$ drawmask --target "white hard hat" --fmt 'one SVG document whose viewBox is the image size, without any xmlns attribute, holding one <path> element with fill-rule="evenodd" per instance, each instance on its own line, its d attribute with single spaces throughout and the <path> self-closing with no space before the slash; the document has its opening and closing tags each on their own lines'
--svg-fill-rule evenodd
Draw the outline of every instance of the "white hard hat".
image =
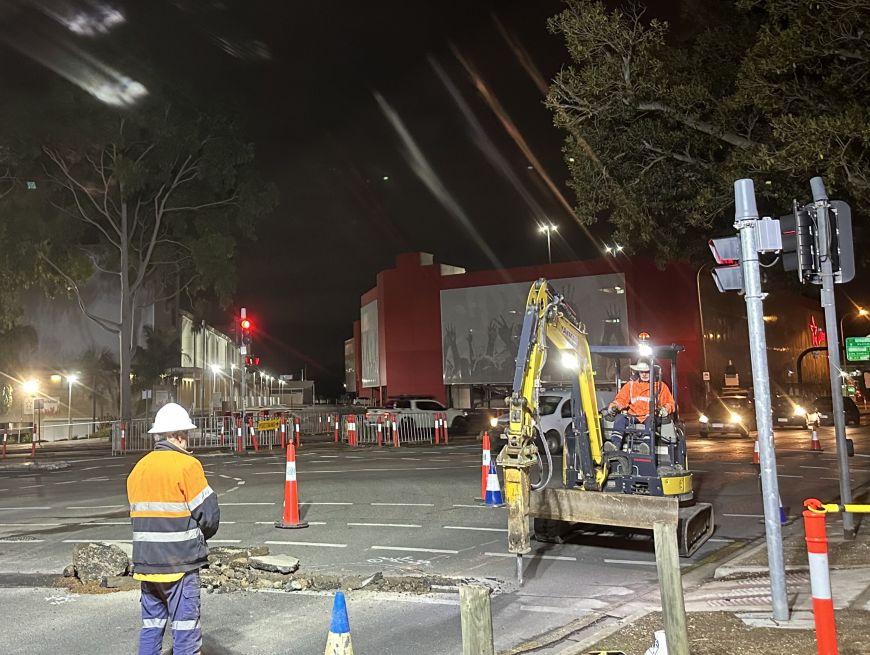
<svg viewBox="0 0 870 655">
<path fill-rule="evenodd" d="M 168 403 L 159 409 L 155 417 L 154 425 L 148 432 L 152 434 L 156 434 L 190 430 L 197 428 L 191 421 L 187 411 L 181 406 L 175 403 Z"/>
<path fill-rule="evenodd" d="M 635 371 L 642 372 L 649 372 L 650 370 L 649 363 L 641 361 L 636 364 L 630 365 L 630 368 Z"/>
</svg>

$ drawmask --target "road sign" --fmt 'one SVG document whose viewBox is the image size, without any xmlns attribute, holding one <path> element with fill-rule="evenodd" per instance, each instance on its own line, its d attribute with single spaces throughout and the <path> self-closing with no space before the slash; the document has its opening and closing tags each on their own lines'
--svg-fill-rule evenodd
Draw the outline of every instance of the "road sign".
<svg viewBox="0 0 870 655">
<path fill-rule="evenodd" d="M 703 381 L 710 381 L 711 379 L 711 375 L 709 371 L 703 371 L 702 373 L 702 377 Z"/>
<path fill-rule="evenodd" d="M 866 361 L 870 360 L 870 337 L 846 337 L 845 342 L 846 357 L 847 361 Z"/>
</svg>

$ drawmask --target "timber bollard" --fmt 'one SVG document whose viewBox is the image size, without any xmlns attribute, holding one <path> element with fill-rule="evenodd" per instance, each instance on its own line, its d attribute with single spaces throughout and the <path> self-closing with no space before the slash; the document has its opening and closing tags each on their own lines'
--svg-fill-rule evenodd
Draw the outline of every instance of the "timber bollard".
<svg viewBox="0 0 870 655">
<path fill-rule="evenodd" d="M 463 655 L 495 655 L 493 637 L 492 618 L 490 597 L 491 593 L 489 588 L 478 585 L 460 585 L 459 590 Z"/>
</svg>

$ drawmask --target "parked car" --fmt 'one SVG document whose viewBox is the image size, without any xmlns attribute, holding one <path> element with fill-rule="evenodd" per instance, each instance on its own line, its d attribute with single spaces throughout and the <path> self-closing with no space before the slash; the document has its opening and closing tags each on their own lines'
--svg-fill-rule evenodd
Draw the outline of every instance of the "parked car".
<svg viewBox="0 0 870 655">
<path fill-rule="evenodd" d="M 812 410 L 812 405 L 808 400 L 785 395 L 779 395 L 772 399 L 773 427 L 778 428 L 791 427 L 804 428 L 808 428 L 808 418 L 807 420 L 808 409 Z"/>
<path fill-rule="evenodd" d="M 831 426 L 834 424 L 833 415 L 833 400 L 831 396 L 823 396 L 815 399 L 813 403 L 813 409 L 818 417 L 818 421 L 820 425 Z M 860 425 L 860 413 L 857 406 L 851 397 L 844 396 L 843 401 L 846 426 L 851 424 Z"/>
<path fill-rule="evenodd" d="M 435 400 L 427 398 L 403 397 L 388 401 L 383 408 L 371 408 L 366 413 L 366 421 L 376 421 L 380 415 L 395 414 L 400 425 L 401 424 L 415 421 L 415 415 L 424 414 L 433 417 L 428 421 L 429 425 L 422 427 L 432 427 L 435 413 L 444 414 L 449 428 L 459 434 L 464 434 L 468 426 L 466 411 L 447 407 Z"/>
<path fill-rule="evenodd" d="M 753 399 L 745 395 L 739 396 L 722 396 L 713 400 L 699 417 L 701 438 L 705 438 L 712 434 L 722 434 L 737 433 L 747 437 L 751 431 L 756 429 L 755 407 Z"/>
<path fill-rule="evenodd" d="M 552 455 L 557 455 L 562 452 L 568 428 L 572 420 L 572 412 L 571 389 L 552 389 L 540 392 L 539 401 L 539 429 L 546 439 L 548 447 Z M 506 413 L 494 420 L 491 424 L 490 436 L 491 450 L 499 452 L 506 443 L 506 432 L 509 422 L 509 415 Z"/>
</svg>

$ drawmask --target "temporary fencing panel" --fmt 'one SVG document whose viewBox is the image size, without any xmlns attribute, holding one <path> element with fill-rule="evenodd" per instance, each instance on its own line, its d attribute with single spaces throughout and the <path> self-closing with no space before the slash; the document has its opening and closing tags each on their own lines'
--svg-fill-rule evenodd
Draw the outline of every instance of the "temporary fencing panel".
<svg viewBox="0 0 870 655">
<path fill-rule="evenodd" d="M 380 445 L 397 447 L 403 444 L 426 443 L 436 443 L 436 426 L 439 432 L 439 443 L 446 443 L 446 431 L 441 423 L 436 425 L 436 414 L 429 412 L 404 412 L 400 414 L 374 413 L 359 415 L 349 414 L 343 416 L 339 424 L 339 440 L 349 446 L 364 445 Z"/>
</svg>

